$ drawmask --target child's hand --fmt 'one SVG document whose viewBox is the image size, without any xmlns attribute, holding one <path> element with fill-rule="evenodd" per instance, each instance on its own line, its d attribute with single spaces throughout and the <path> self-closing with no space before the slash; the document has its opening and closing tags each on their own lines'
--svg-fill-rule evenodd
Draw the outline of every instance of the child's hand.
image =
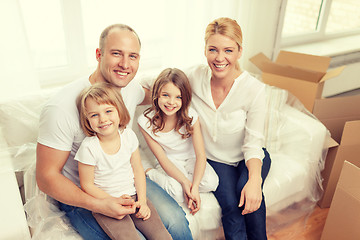
<svg viewBox="0 0 360 240">
<path fill-rule="evenodd" d="M 135 216 L 138 218 L 143 218 L 141 219 L 145 220 L 149 219 L 151 215 L 151 211 L 147 204 L 145 203 L 147 202 L 138 202 L 140 201 L 136 202 L 137 208 L 139 209 Z"/>
<path fill-rule="evenodd" d="M 193 197 L 191 193 L 192 184 L 190 180 L 186 179 L 180 184 L 182 185 L 185 201 L 187 202 L 190 200 L 188 199 L 193 199 Z"/>
<path fill-rule="evenodd" d="M 191 195 L 194 197 L 191 199 L 189 199 L 188 204 L 188 208 L 190 209 L 190 213 L 194 215 L 195 214 L 200 210 L 201 201 L 199 192 L 198 187 L 193 185 L 191 189 Z"/>
</svg>

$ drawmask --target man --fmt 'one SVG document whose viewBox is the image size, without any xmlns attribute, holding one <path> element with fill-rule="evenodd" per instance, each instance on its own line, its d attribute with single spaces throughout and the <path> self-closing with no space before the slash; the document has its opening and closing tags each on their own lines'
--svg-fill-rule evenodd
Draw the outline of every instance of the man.
<svg viewBox="0 0 360 240">
<path fill-rule="evenodd" d="M 109 239 L 93 217 L 91 211 L 100 213 L 115 218 L 120 219 L 127 215 L 135 212 L 134 208 L 129 207 L 134 201 L 127 199 L 110 197 L 103 199 L 96 199 L 82 191 L 79 187 L 79 177 L 77 169 L 77 163 L 74 159 L 75 154 L 85 136 L 80 127 L 78 111 L 76 105 L 76 99 L 81 90 L 97 82 L 109 82 L 121 91 L 125 103 L 132 118 L 134 117 L 135 109 L 138 104 L 146 104 L 149 100 L 149 94 L 143 90 L 139 83 L 131 80 L 135 77 L 139 66 L 141 43 L 135 31 L 126 25 L 117 24 L 110 26 L 104 30 L 100 37 L 99 47 L 96 51 L 96 58 L 98 62 L 97 68 L 90 76 L 71 83 L 66 86 L 47 103 L 41 114 L 37 151 L 36 177 L 39 188 L 45 193 L 59 201 L 60 209 L 65 211 L 71 223 L 84 239 Z M 148 197 L 154 204 L 165 226 L 174 239 L 192 239 L 185 214 L 177 203 L 157 185 L 149 180 L 147 180 Z"/>
</svg>

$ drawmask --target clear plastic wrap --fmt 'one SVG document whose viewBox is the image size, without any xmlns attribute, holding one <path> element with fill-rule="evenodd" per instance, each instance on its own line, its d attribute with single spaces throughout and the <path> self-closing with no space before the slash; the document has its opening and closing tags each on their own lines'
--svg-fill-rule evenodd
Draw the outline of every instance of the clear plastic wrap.
<svg viewBox="0 0 360 240">
<path fill-rule="evenodd" d="M 303 221 L 304 227 L 308 216 L 312 213 L 323 192 L 321 172 L 323 170 L 328 148 L 326 144 L 330 137 L 330 133 L 320 121 L 304 107 L 302 103 L 295 97 L 287 91 L 275 87 L 267 86 L 267 96 L 268 108 L 266 132 L 266 146 L 271 156 L 272 162 L 271 169 L 264 185 L 264 194 L 266 199 L 267 209 L 267 225 L 268 233 L 271 234 L 284 227 L 294 223 Z"/>
</svg>

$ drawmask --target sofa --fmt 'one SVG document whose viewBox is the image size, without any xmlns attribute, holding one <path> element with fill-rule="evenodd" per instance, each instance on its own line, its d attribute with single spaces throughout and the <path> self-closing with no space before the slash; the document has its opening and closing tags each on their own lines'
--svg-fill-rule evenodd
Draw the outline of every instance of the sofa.
<svg viewBox="0 0 360 240">
<path fill-rule="evenodd" d="M 312 114 L 308 112 L 298 100 L 286 91 L 275 87 L 267 86 L 266 94 L 268 111 L 265 132 L 265 146 L 271 155 L 272 163 L 269 174 L 264 184 L 264 192 L 267 208 L 268 232 L 271 233 L 303 216 L 310 214 L 322 194 L 320 173 L 324 166 L 324 160 L 327 152 L 326 141 L 330 138 L 329 132 Z M 56 201 L 40 191 L 37 187 L 35 179 L 36 144 L 39 116 L 43 105 L 56 89 L 51 89 L 29 94 L 19 99 L 10 99 L 0 102 L 0 144 L 1 148 L 0 157 L 1 189 L 4 194 L 0 199 L 0 205 L 3 209 L 0 221 L 0 230 L 6 239 L 81 239 L 81 237 L 74 231 L 62 212 L 58 210 Z M 202 203 L 200 211 L 195 215 L 191 215 L 185 205 L 182 205 L 188 219 L 194 239 L 224 239 L 221 223 L 221 210 L 217 201 L 212 193 L 201 193 L 201 199 Z M 154 164 L 156 160 L 147 146 L 135 123 L 133 127 L 139 138 L 142 160 Z M 139 106 L 135 115 L 141 114 L 146 107 Z"/>
</svg>

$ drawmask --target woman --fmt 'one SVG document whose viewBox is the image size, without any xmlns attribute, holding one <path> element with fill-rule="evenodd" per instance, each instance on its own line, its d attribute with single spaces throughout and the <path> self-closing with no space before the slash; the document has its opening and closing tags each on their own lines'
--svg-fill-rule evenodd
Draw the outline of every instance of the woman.
<svg viewBox="0 0 360 240">
<path fill-rule="evenodd" d="M 206 28 L 205 39 L 205 55 L 209 66 L 197 66 L 186 72 L 190 81 L 193 92 L 192 105 L 199 115 L 208 161 L 219 176 L 219 186 L 214 193 L 222 209 L 222 220 L 226 239 L 267 239 L 266 232 L 266 211 L 264 197 L 262 193 L 262 187 L 269 170 L 271 162 L 269 155 L 263 147 L 264 138 L 263 134 L 266 110 L 265 99 L 265 85 L 245 71 L 241 70 L 238 62 L 242 53 L 242 31 L 236 21 L 228 18 L 219 18 L 210 23 Z"/>
</svg>

